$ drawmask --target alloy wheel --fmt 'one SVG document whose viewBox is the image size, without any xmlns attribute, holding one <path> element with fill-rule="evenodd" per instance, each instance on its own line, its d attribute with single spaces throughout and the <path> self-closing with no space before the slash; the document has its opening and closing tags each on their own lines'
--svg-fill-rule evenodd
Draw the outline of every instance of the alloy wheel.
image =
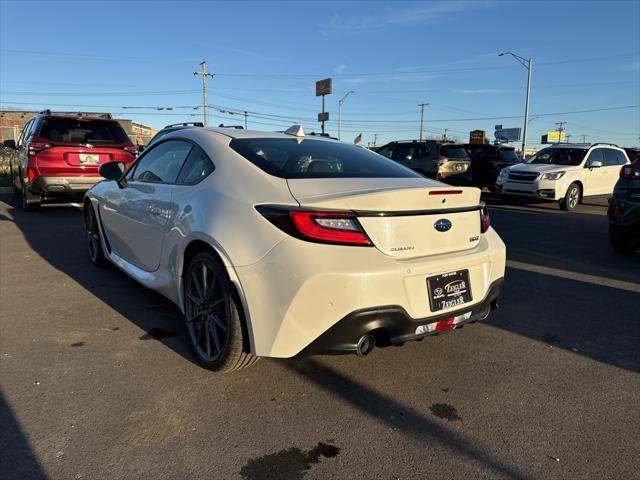
<svg viewBox="0 0 640 480">
<path fill-rule="evenodd" d="M 227 344 L 229 324 L 229 302 L 228 293 L 217 277 L 211 265 L 203 260 L 193 265 L 186 279 L 185 292 L 185 311 L 189 335 L 197 353 L 205 362 L 214 362 L 223 356 Z"/>
<path fill-rule="evenodd" d="M 92 262 L 97 262 L 100 254 L 100 240 L 97 222 L 93 208 L 91 206 L 87 209 L 86 222 L 86 236 L 89 255 Z"/>
<path fill-rule="evenodd" d="M 578 187 L 574 186 L 571 190 L 569 194 L 569 200 L 568 198 L 569 207 L 572 209 L 576 207 L 579 201 L 579 196 L 580 196 Z"/>
</svg>

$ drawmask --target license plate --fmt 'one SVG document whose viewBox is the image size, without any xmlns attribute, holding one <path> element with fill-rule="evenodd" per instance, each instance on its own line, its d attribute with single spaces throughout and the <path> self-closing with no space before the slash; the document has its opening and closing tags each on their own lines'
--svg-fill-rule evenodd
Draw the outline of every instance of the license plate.
<svg viewBox="0 0 640 480">
<path fill-rule="evenodd" d="M 472 296 L 469 279 L 469 274 L 468 270 L 462 270 L 438 275 L 427 278 L 427 285 L 430 307 L 433 312 L 457 306 L 462 305 L 472 300 Z"/>
<path fill-rule="evenodd" d="M 100 160 L 100 156 L 96 154 L 81 154 L 83 153 L 79 154 L 79 162 L 82 164 L 98 164 Z"/>
</svg>

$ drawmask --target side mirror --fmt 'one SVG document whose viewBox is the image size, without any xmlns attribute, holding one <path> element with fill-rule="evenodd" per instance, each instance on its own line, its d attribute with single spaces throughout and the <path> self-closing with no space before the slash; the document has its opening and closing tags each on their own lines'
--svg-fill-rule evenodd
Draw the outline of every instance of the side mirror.
<svg viewBox="0 0 640 480">
<path fill-rule="evenodd" d="M 101 165 L 99 171 L 100 175 L 106 179 L 121 182 L 125 167 L 125 163 L 120 161 L 113 161 Z"/>
<path fill-rule="evenodd" d="M 597 160 L 590 163 L 588 164 L 589 168 L 598 168 L 602 167 L 602 162 Z"/>
<path fill-rule="evenodd" d="M 3 145 L 7 148 L 14 149 L 15 151 L 16 147 L 16 143 L 15 140 L 11 140 L 4 140 Z"/>
</svg>

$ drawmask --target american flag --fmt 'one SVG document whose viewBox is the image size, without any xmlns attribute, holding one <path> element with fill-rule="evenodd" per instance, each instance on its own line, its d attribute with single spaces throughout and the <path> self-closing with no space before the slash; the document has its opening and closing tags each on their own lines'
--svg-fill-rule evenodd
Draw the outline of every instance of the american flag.
<svg viewBox="0 0 640 480">
<path fill-rule="evenodd" d="M 359 135 L 355 137 L 354 142 L 354 144 L 359 144 L 361 142 L 362 138 L 362 133 L 359 134 Z"/>
</svg>

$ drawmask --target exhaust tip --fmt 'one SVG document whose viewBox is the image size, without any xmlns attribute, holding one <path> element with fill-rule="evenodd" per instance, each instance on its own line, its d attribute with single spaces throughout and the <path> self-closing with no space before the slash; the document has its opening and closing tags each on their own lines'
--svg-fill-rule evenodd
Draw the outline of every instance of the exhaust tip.
<svg viewBox="0 0 640 480">
<path fill-rule="evenodd" d="M 368 355 L 372 351 L 375 346 L 375 336 L 368 334 L 361 336 L 356 345 L 356 351 L 357 355 L 362 357 Z"/>
</svg>

